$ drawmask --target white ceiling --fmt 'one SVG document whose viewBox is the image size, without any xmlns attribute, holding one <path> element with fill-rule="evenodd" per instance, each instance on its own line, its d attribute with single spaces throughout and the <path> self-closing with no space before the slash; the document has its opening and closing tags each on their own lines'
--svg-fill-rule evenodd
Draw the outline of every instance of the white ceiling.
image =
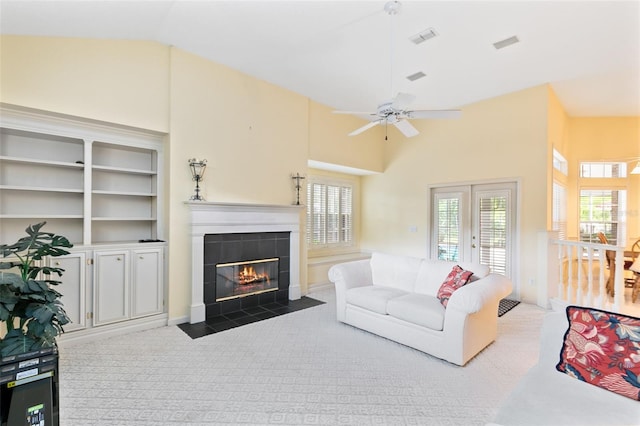
<svg viewBox="0 0 640 426">
<path fill-rule="evenodd" d="M 545 83 L 551 84 L 569 114 L 575 116 L 640 116 L 640 1 L 401 1 L 401 11 L 393 17 L 384 12 L 385 1 L 116 1 L 0 0 L 0 31 L 4 34 L 148 40 L 175 46 L 301 94 L 337 109 L 368 111 L 399 92 L 408 92 L 418 96 L 411 106 L 415 109 L 439 109 L 458 108 L 477 101 Z M 418 45 L 412 44 L 407 38 L 427 28 L 434 28 L 438 37 Z M 522 42 L 497 51 L 491 44 L 515 35 Z M 426 77 L 410 83 L 405 77 L 418 71 L 424 72 Z"/>
</svg>

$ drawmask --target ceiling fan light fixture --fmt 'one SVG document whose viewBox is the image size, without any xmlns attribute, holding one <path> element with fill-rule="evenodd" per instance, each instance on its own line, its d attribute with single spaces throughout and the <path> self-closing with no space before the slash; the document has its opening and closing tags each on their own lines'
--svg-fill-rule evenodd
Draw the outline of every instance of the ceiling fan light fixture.
<svg viewBox="0 0 640 426">
<path fill-rule="evenodd" d="M 497 50 L 504 48 L 517 43 L 520 41 L 517 36 L 513 36 L 503 40 L 493 43 L 494 48 Z"/>
<path fill-rule="evenodd" d="M 433 38 L 434 38 L 438 35 L 434 29 L 432 28 L 428 28 L 428 29 L 421 31 L 421 32 L 410 37 L 409 38 L 410 41 L 417 45 Z"/>
<path fill-rule="evenodd" d="M 417 72 L 412 74 L 406 77 L 407 80 L 411 81 L 415 81 L 426 76 L 426 75 L 424 72 L 420 71 Z"/>
<path fill-rule="evenodd" d="M 640 163 L 639 161 L 630 173 L 635 175 L 640 174 Z"/>
<path fill-rule="evenodd" d="M 396 0 L 392 0 L 387 2 L 384 7 L 384 11 L 389 15 L 394 15 L 398 13 L 400 9 L 400 2 Z"/>
</svg>

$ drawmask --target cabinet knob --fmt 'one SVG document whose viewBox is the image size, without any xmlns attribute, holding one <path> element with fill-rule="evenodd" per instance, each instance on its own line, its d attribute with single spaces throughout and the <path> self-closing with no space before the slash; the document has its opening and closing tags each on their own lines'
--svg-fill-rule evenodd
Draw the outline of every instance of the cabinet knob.
<svg viewBox="0 0 640 426">
<path fill-rule="evenodd" d="M 58 262 L 55 262 L 55 266 L 60 266 L 60 262 L 56 261 Z"/>
<path fill-rule="evenodd" d="M 142 256 L 138 257 L 141 259 L 144 259 L 144 257 Z"/>
<path fill-rule="evenodd" d="M 121 258 L 119 257 L 115 260 L 120 261 L 121 261 Z"/>
</svg>

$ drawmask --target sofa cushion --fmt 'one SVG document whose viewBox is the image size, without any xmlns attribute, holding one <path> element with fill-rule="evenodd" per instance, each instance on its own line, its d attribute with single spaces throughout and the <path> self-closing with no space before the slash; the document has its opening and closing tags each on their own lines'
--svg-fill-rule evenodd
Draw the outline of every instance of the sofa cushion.
<svg viewBox="0 0 640 426">
<path fill-rule="evenodd" d="M 573 377 L 591 384 L 636 400 L 640 400 L 640 318 L 625 315 L 596 309 L 576 306 L 568 306 L 566 310 L 569 326 L 565 334 L 564 342 L 556 369 Z"/>
<path fill-rule="evenodd" d="M 346 299 L 347 303 L 384 315 L 387 315 L 387 302 L 391 299 L 409 294 L 402 290 L 395 288 L 380 286 L 365 286 L 350 289 L 346 293 Z"/>
<path fill-rule="evenodd" d="M 409 292 L 413 291 L 422 259 L 406 256 L 393 255 L 378 253 L 374 253 L 371 258 L 371 262 L 372 282 L 374 286 L 380 286 L 396 288 Z"/>
<path fill-rule="evenodd" d="M 464 269 L 474 273 L 470 281 L 474 281 L 485 277 L 489 274 L 490 270 L 487 265 L 482 265 L 477 263 L 463 262 L 458 263 L 454 262 L 437 260 L 423 260 L 420 266 L 414 290 L 417 293 L 430 295 L 435 297 L 441 285 L 454 266 L 458 265 Z"/>
<path fill-rule="evenodd" d="M 387 311 L 390 316 L 418 325 L 439 331 L 443 329 L 445 309 L 437 298 L 431 296 L 412 293 L 389 300 L 387 304 Z"/>
<path fill-rule="evenodd" d="M 451 296 L 455 291 L 466 284 L 473 274 L 471 271 L 466 271 L 456 264 L 450 272 L 442 284 L 438 291 L 437 296 L 443 306 L 446 307 Z"/>
</svg>

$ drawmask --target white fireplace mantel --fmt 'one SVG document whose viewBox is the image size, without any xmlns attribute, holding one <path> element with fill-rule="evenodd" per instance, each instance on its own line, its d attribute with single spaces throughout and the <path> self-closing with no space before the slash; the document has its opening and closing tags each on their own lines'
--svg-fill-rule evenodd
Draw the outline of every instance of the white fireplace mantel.
<svg viewBox="0 0 640 426">
<path fill-rule="evenodd" d="M 293 300 L 301 298 L 300 279 L 300 214 L 304 206 L 294 205 L 276 205 L 242 204 L 190 201 L 184 203 L 189 207 L 191 214 L 192 256 L 192 300 L 190 314 L 190 323 L 196 323 L 204 321 L 206 316 L 204 300 L 204 235 L 209 234 L 271 232 L 290 232 L 290 276 L 289 299 Z"/>
</svg>

